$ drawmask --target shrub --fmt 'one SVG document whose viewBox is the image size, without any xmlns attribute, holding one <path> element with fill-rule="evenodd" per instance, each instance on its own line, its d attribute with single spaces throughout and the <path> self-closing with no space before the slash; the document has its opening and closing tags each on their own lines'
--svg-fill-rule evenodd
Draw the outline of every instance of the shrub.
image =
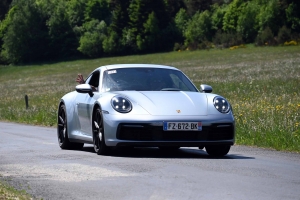
<svg viewBox="0 0 300 200">
<path fill-rule="evenodd" d="M 277 39 L 279 44 L 282 44 L 291 40 L 291 30 L 289 29 L 285 26 L 281 27 L 283 28 L 279 28 L 281 29 L 279 30 Z"/>
<path fill-rule="evenodd" d="M 272 30 L 268 27 L 266 28 L 262 31 L 262 32 L 257 35 L 256 41 L 256 45 L 258 46 L 271 45 L 275 45 L 276 43 L 274 39 L 274 36 Z"/>
<path fill-rule="evenodd" d="M 213 37 L 213 42 L 216 47 L 221 48 L 226 48 L 243 44 L 244 43 L 242 38 L 241 34 L 237 33 L 223 33 L 220 29 L 215 35 L 214 39 Z"/>
</svg>

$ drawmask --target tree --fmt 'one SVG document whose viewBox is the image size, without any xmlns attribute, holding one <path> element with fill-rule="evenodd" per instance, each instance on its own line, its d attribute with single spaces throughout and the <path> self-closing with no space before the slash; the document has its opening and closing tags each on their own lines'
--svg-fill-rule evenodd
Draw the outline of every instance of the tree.
<svg viewBox="0 0 300 200">
<path fill-rule="evenodd" d="M 221 5 L 215 4 L 212 7 L 212 14 L 211 18 L 212 28 L 213 29 L 216 31 L 218 30 L 222 30 L 223 26 L 223 19 L 225 14 L 228 7 L 226 4 Z"/>
<path fill-rule="evenodd" d="M 201 12 L 206 10 L 210 10 L 210 6 L 212 5 L 212 0 L 184 0 L 185 5 L 187 10 L 187 13 L 191 16 L 192 16 L 197 12 Z"/>
<path fill-rule="evenodd" d="M 9 18 L 8 26 L 3 38 L 3 54 L 9 62 L 14 63 L 27 62 L 31 62 L 39 60 L 43 60 L 47 58 L 49 39 L 47 32 L 46 19 L 42 12 L 37 5 L 34 0 L 18 0 L 13 4 L 11 16 Z"/>
<path fill-rule="evenodd" d="M 147 40 L 155 36 L 154 35 L 150 36 L 152 34 L 148 32 L 150 31 L 145 30 L 145 26 L 151 25 L 149 23 L 149 17 L 152 18 L 150 23 L 158 23 L 152 26 L 157 26 L 160 31 L 162 31 L 167 28 L 170 22 L 170 18 L 168 16 L 165 2 L 162 0 L 132 0 L 130 4 L 128 9 L 129 19 L 129 28 L 124 30 L 123 36 L 125 37 L 123 40 L 126 46 L 131 45 L 131 49 L 134 51 L 141 51 L 145 52 L 154 48 L 149 46 Z M 160 43 L 164 41 L 161 40 L 157 40 L 156 43 Z M 158 20 L 154 20 L 154 15 L 155 17 Z M 152 16 L 149 14 L 154 13 Z M 162 39 L 163 37 L 159 37 Z M 151 33 L 154 34 L 154 32 Z"/>
<path fill-rule="evenodd" d="M 181 8 L 177 14 L 176 14 L 175 18 L 175 22 L 177 29 L 178 27 L 179 32 L 181 32 L 183 34 L 185 32 L 186 28 L 189 18 L 188 14 L 187 14 L 185 9 Z"/>
<path fill-rule="evenodd" d="M 299 33 L 300 31 L 300 3 L 299 1 L 295 1 L 295 2 L 290 3 L 286 9 L 285 9 L 287 21 L 287 25 L 288 23 L 292 29 Z"/>
<path fill-rule="evenodd" d="M 111 14 L 110 13 L 107 0 L 88 0 L 86 4 L 85 13 L 84 12 L 85 17 L 85 21 L 90 21 L 94 19 L 96 19 L 100 21 L 103 20 L 107 23 L 110 23 Z"/>
<path fill-rule="evenodd" d="M 8 13 L 10 6 L 12 2 L 12 0 L 1 0 L 0 3 L 0 21 L 4 19 L 6 14 Z"/>
<path fill-rule="evenodd" d="M 280 27 L 282 27 L 284 22 L 284 18 L 281 16 L 280 15 L 280 5 L 278 0 L 269 0 L 260 5 L 260 9 L 258 14 L 257 16 L 258 24 L 258 28 L 260 32 L 261 32 L 267 28 L 267 27 L 270 28 L 273 33 L 277 33 Z"/>
<path fill-rule="evenodd" d="M 241 7 L 243 3 L 243 0 L 235 0 L 229 4 L 224 16 L 223 21 L 223 30 L 226 32 L 236 32 L 236 30 L 238 18 L 242 8 Z"/>
<path fill-rule="evenodd" d="M 247 42 L 254 42 L 256 36 L 258 32 L 258 26 L 256 18 L 259 12 L 259 5 L 254 2 L 253 2 L 247 1 L 249 2 L 246 2 L 241 5 L 241 9 L 240 13 L 238 17 L 237 24 L 237 32 L 242 35 L 244 40 Z"/>
<path fill-rule="evenodd" d="M 212 37 L 211 32 L 212 31 L 211 22 L 210 12 L 208 11 L 201 12 L 203 13 L 198 12 L 190 19 L 187 25 L 186 31 L 184 32 L 185 40 L 185 44 L 193 48 L 198 48 L 198 45 L 207 40 L 211 41 Z"/>
<path fill-rule="evenodd" d="M 86 22 L 83 26 L 85 30 L 84 30 L 83 34 L 80 39 L 79 44 L 78 50 L 83 53 L 83 54 L 94 58 L 103 56 L 103 42 L 107 36 L 107 26 L 104 20 L 100 21 L 96 19 L 93 19 L 93 20 Z"/>
<path fill-rule="evenodd" d="M 48 20 L 46 22 L 48 29 L 48 33 L 50 38 L 49 47 L 50 55 L 52 59 L 58 59 L 71 57 L 78 54 L 77 48 L 78 46 L 78 40 L 73 29 L 69 20 L 68 10 L 68 6 L 69 6 L 67 1 L 55 0 L 44 0 L 46 8 L 44 6 L 43 11 L 46 11 Z"/>
<path fill-rule="evenodd" d="M 69 22 L 69 23 L 73 28 L 82 26 L 85 20 L 85 16 L 84 16 L 86 4 L 88 0 L 69 0 L 68 4 L 67 2 L 67 6 L 66 10 Z"/>
</svg>

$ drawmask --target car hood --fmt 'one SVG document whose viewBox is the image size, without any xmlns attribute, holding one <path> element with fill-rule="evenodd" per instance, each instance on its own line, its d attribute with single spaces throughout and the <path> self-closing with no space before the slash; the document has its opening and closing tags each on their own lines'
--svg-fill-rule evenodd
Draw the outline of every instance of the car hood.
<svg viewBox="0 0 300 200">
<path fill-rule="evenodd" d="M 161 115 L 165 116 L 172 115 L 207 115 L 207 97 L 205 93 L 194 92 L 176 91 L 125 91 L 121 92 L 113 92 L 126 97 L 134 104 L 138 104 L 139 105 L 152 115 Z"/>
</svg>

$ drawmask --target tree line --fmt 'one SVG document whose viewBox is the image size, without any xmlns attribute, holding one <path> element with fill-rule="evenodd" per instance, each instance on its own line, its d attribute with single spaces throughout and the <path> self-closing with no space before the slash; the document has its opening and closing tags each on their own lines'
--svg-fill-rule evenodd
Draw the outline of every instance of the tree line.
<svg viewBox="0 0 300 200">
<path fill-rule="evenodd" d="M 292 40 L 298 40 L 300 31 L 300 1 L 296 0 L 63 0 L 1 0 L 0 5 L 0 63 L 22 63 L 86 57 L 95 58 L 107 56 L 138 54 L 187 49 L 207 49 L 213 46 L 223 48 L 246 43 L 254 43 L 258 45 L 276 45 Z"/>
</svg>

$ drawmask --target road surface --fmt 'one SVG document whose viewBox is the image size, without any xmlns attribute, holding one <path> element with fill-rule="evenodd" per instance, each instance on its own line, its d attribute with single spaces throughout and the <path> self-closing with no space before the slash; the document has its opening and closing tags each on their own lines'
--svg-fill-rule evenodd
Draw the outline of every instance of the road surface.
<svg viewBox="0 0 300 200">
<path fill-rule="evenodd" d="M 51 128 L 0 122 L 0 179 L 4 180 L 18 189 L 24 189 L 35 198 L 42 199 L 135 199 L 139 200 L 144 199 L 214 199 L 221 200 L 228 199 L 251 200 L 264 199 L 275 200 L 300 199 L 300 154 L 288 153 L 242 146 L 234 146 L 226 157 L 217 159 L 209 157 L 204 150 L 200 150 L 196 148 L 185 148 L 172 152 L 163 152 L 155 148 L 138 148 L 131 151 L 114 151 L 110 156 L 98 156 L 93 150 L 92 145 L 85 145 L 81 151 L 61 150 L 57 143 L 56 128 Z"/>
</svg>

